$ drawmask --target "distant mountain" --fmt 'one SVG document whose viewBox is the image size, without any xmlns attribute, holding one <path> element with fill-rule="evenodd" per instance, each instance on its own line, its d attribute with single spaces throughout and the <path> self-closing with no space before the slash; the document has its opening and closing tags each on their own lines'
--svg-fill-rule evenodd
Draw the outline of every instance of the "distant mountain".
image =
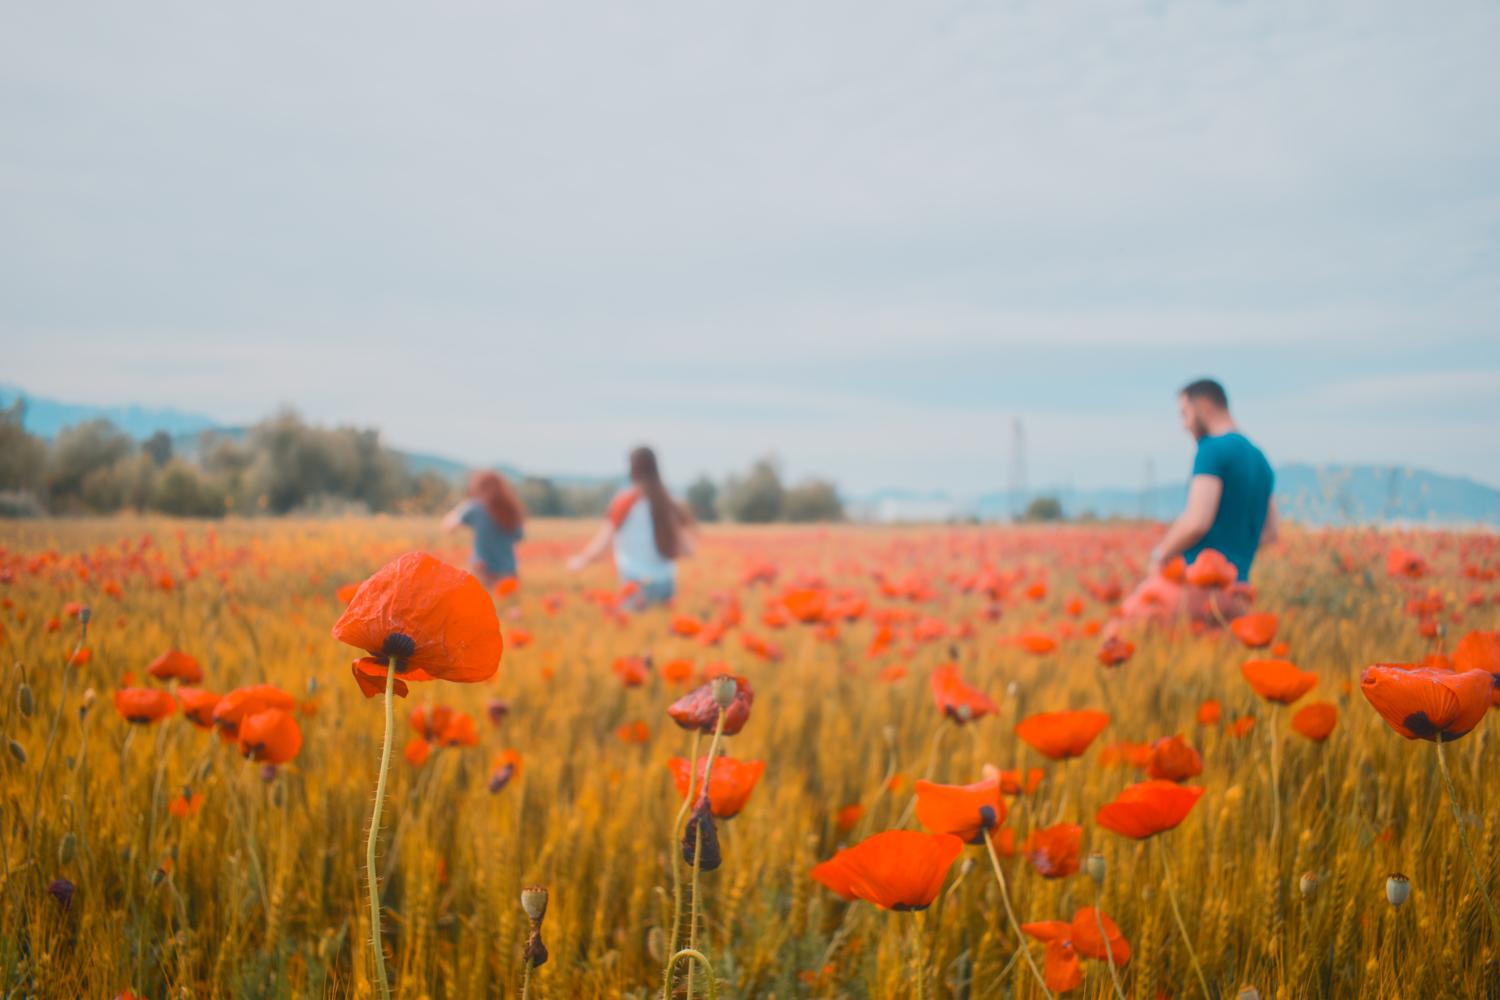
<svg viewBox="0 0 1500 1000">
<path fill-rule="evenodd" d="M 13 385 L 0 385 L 0 408 L 8 408 L 18 399 L 26 400 L 25 426 L 32 433 L 45 438 L 54 438 L 63 428 L 103 417 L 132 437 L 143 440 L 160 429 L 174 436 L 192 434 L 215 428 L 217 422 L 203 415 L 166 408 L 155 408 L 138 405 L 118 406 L 103 406 L 69 403 L 32 395 Z"/>
</svg>

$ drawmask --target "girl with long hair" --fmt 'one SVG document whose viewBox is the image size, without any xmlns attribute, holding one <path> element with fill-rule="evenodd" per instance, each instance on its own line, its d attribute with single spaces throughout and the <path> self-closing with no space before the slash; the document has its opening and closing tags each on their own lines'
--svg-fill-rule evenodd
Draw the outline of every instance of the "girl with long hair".
<svg viewBox="0 0 1500 1000">
<path fill-rule="evenodd" d="M 471 476 L 467 498 L 446 515 L 443 522 L 444 531 L 451 532 L 464 525 L 473 528 L 474 542 L 471 558 L 471 572 L 489 588 L 503 578 L 518 576 L 515 545 L 522 538 L 525 513 L 523 505 L 507 480 L 497 472 L 482 469 Z"/>
<path fill-rule="evenodd" d="M 670 496 L 662 480 L 654 451 L 645 446 L 634 449 L 629 456 L 630 485 L 618 493 L 609 505 L 603 524 L 588 544 L 568 561 L 569 570 L 581 570 L 612 546 L 616 568 L 623 582 L 636 584 L 633 601 L 638 608 L 671 600 L 675 592 L 676 560 L 692 554 L 696 546 L 695 527 L 689 511 Z"/>
</svg>

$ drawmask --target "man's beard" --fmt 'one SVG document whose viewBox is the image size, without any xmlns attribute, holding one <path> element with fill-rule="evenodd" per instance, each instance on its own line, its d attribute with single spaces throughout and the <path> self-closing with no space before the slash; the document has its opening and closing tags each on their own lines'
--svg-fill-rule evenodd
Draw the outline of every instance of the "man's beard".
<svg viewBox="0 0 1500 1000">
<path fill-rule="evenodd" d="M 1195 441 L 1201 441 L 1204 437 L 1208 436 L 1208 429 L 1204 420 L 1200 417 L 1194 417 L 1192 422 L 1191 431 Z"/>
</svg>

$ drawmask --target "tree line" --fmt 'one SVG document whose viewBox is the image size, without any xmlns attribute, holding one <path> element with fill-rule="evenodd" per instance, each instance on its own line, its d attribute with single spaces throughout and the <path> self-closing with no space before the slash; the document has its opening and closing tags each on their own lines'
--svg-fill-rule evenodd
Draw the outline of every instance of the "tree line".
<svg viewBox="0 0 1500 1000">
<path fill-rule="evenodd" d="M 0 516 L 39 516 L 49 514 L 104 514 L 133 509 L 189 517 L 354 513 L 430 514 L 443 510 L 461 496 L 462 485 L 434 471 L 414 472 L 400 453 L 383 445 L 377 430 L 344 426 L 327 428 L 309 424 L 293 411 L 282 411 L 242 431 L 204 431 L 184 443 L 161 431 L 140 442 L 102 418 L 63 429 L 52 441 L 26 431 L 24 400 L 0 411 Z M 749 522 L 838 520 L 845 514 L 835 486 L 815 478 L 786 487 L 774 460 L 764 459 L 720 484 L 703 475 L 686 490 L 685 500 L 698 519 Z M 588 517 L 601 515 L 617 487 L 615 483 L 559 483 L 544 477 L 522 477 L 515 486 L 533 517 Z"/>
</svg>

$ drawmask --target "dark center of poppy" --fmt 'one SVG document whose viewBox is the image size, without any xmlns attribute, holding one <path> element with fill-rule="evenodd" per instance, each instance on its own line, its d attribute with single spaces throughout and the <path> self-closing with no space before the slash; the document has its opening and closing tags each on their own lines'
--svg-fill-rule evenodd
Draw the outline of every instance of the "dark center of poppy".
<svg viewBox="0 0 1500 1000">
<path fill-rule="evenodd" d="M 992 806 L 987 804 L 981 806 L 979 810 L 982 828 L 988 830 L 994 827 L 997 821 L 996 811 Z"/>
<path fill-rule="evenodd" d="M 1406 716 L 1403 720 L 1403 725 L 1418 738 L 1429 740 L 1433 740 L 1441 733 L 1441 727 L 1432 722 L 1426 713 L 1420 711 Z"/>
<path fill-rule="evenodd" d="M 399 673 L 405 669 L 405 662 L 415 653 L 416 647 L 415 641 L 408 635 L 398 632 L 393 632 L 387 636 L 383 643 L 381 651 L 383 655 L 396 661 L 396 668 Z"/>
</svg>

